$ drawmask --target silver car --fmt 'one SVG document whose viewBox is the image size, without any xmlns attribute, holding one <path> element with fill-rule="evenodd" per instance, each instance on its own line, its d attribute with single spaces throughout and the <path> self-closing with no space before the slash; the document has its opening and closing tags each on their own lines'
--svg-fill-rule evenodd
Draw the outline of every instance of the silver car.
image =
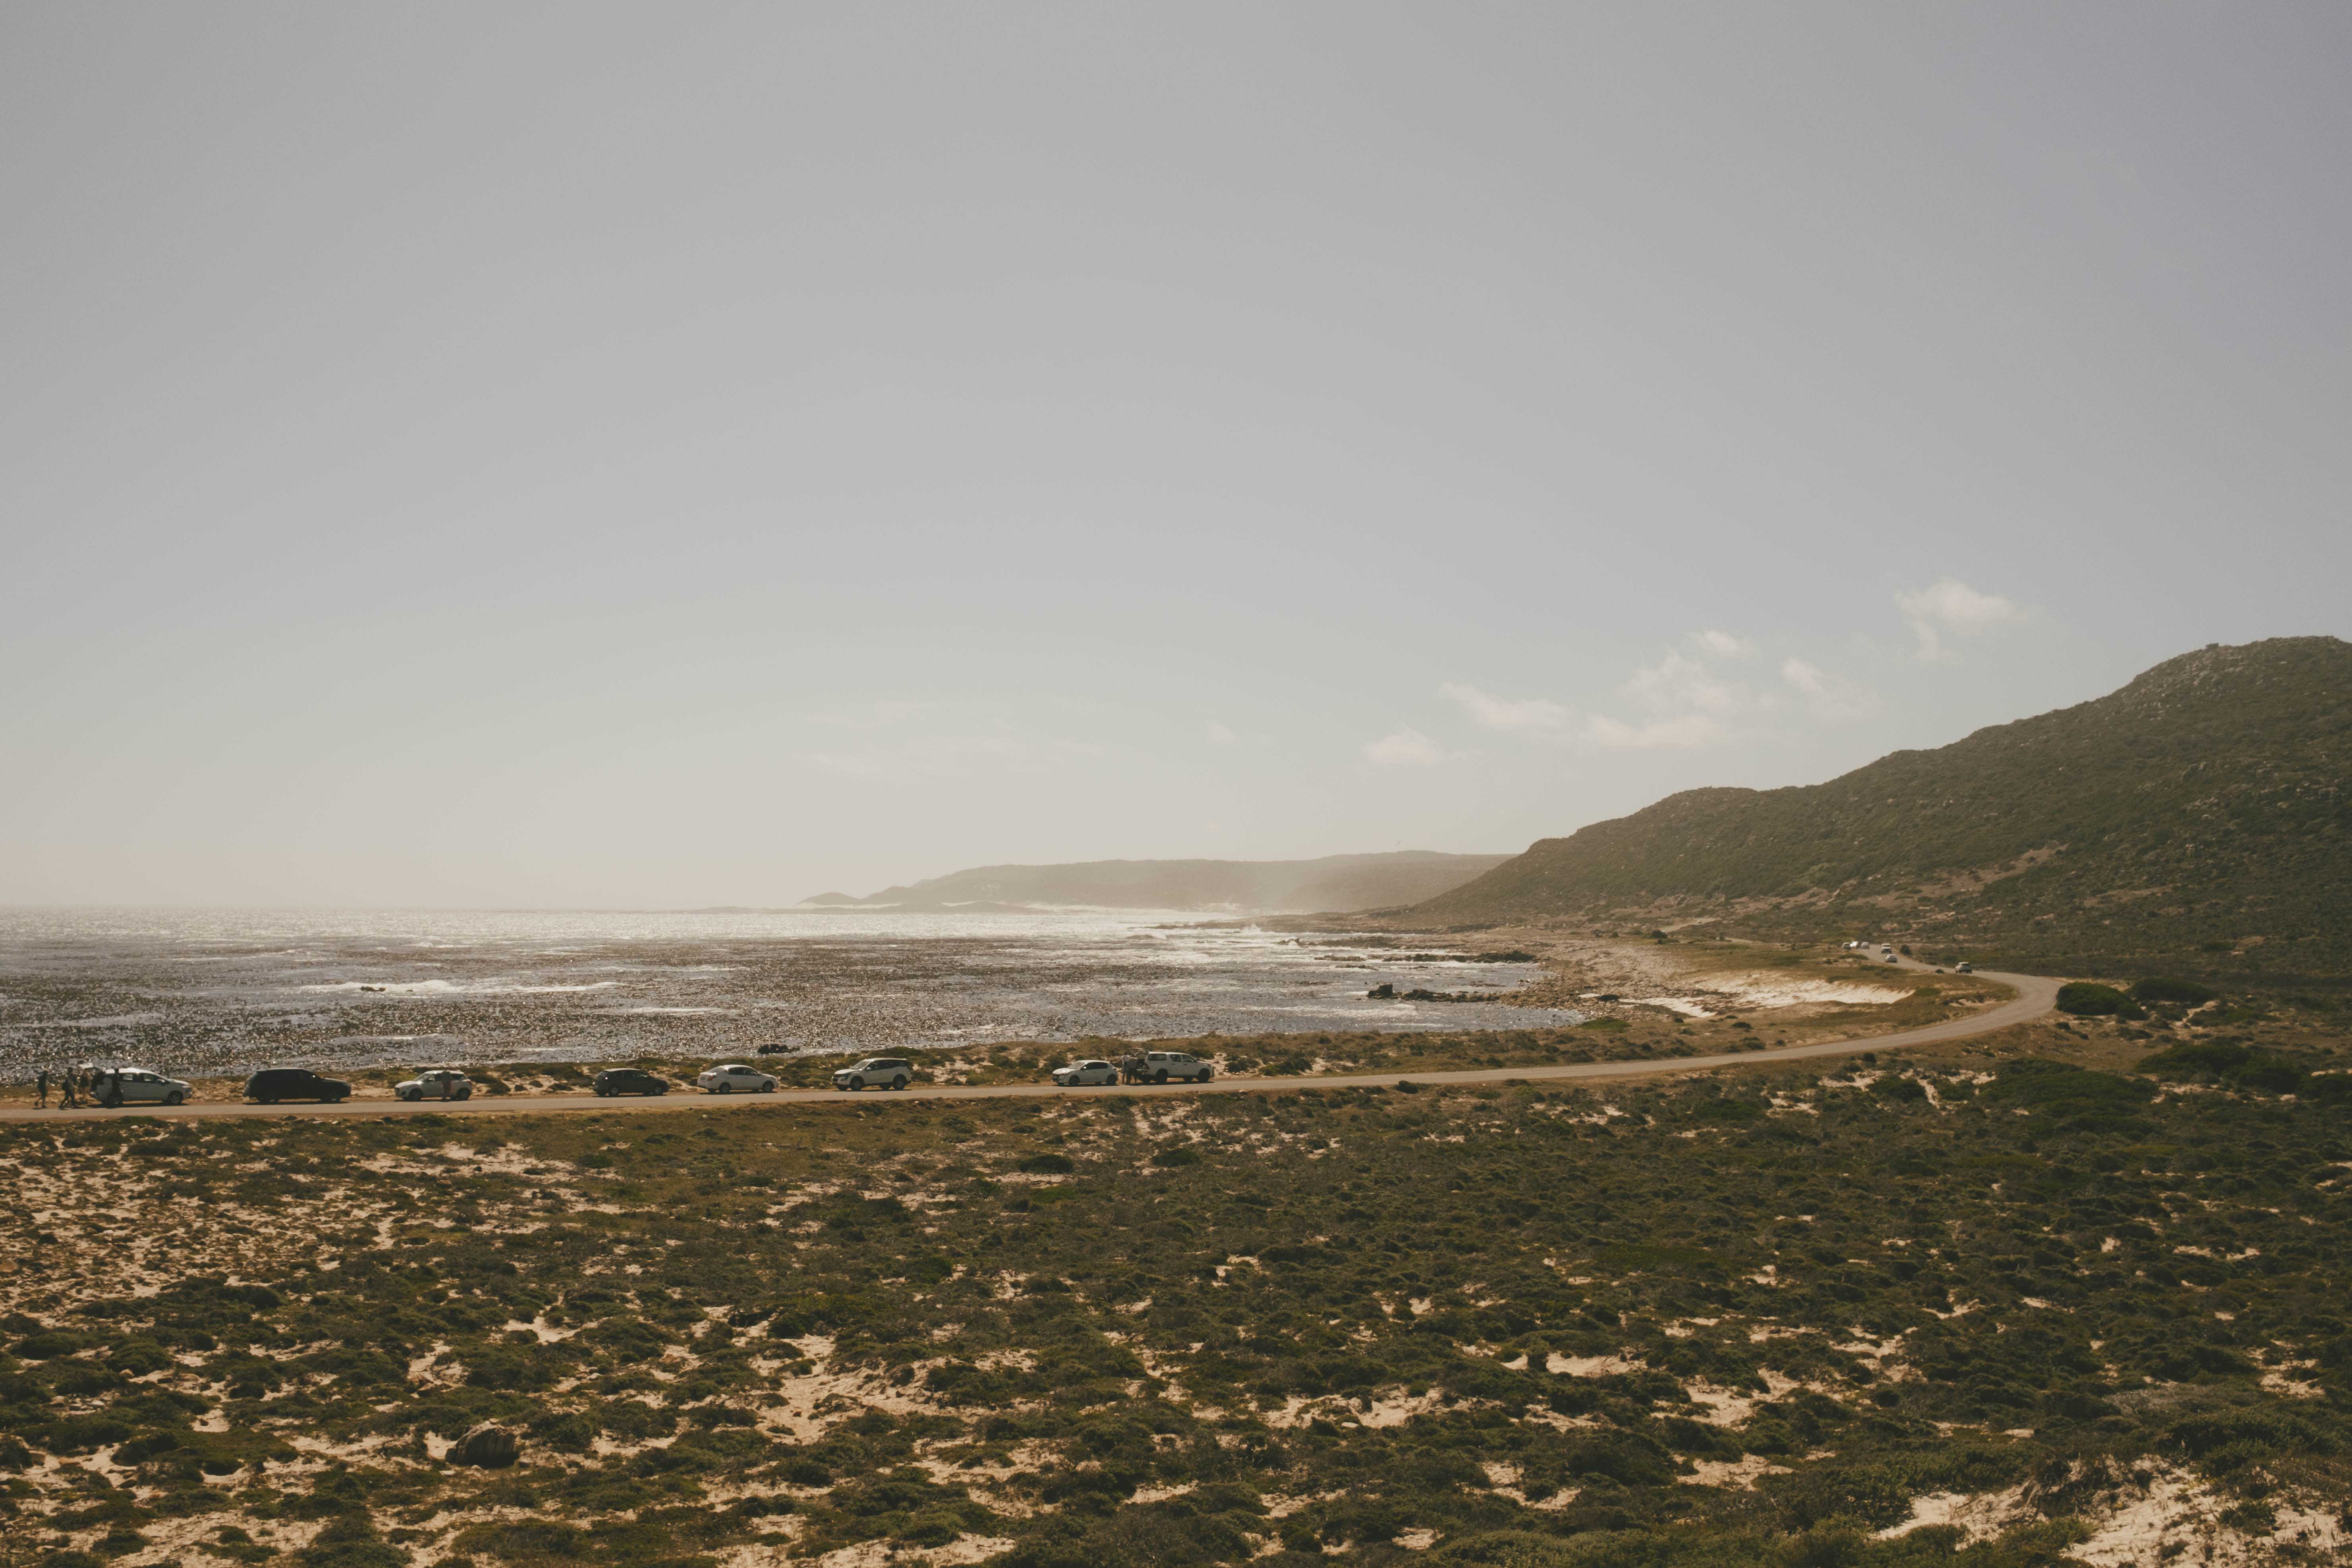
<svg viewBox="0 0 2352 1568">
<path fill-rule="evenodd" d="M 91 1095 L 100 1106 L 114 1107 L 136 1103 L 176 1106 L 186 1102 L 192 1085 L 143 1069 L 122 1068 L 98 1070 Z"/>
<path fill-rule="evenodd" d="M 427 1100 L 459 1100 L 470 1099 L 474 1086 L 462 1071 L 455 1069 L 431 1069 L 422 1073 L 415 1079 L 396 1084 L 394 1091 L 397 1098 L 406 1101 L 419 1101 Z"/>
<path fill-rule="evenodd" d="M 697 1085 L 707 1093 L 757 1092 L 772 1092 L 779 1083 L 776 1078 L 742 1064 L 724 1064 L 707 1070 L 698 1076 Z"/>
<path fill-rule="evenodd" d="M 1109 1062 L 1097 1058 L 1074 1062 L 1054 1070 L 1051 1076 L 1055 1085 L 1065 1088 L 1095 1085 L 1117 1085 L 1120 1080 L 1119 1069 Z"/>
</svg>

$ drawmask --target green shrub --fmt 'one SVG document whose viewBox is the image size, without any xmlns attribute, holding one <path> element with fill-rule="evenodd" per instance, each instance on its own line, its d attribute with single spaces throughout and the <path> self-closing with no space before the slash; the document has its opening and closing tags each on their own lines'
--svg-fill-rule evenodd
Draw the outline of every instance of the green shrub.
<svg viewBox="0 0 2352 1568">
<path fill-rule="evenodd" d="M 2222 1078 L 2246 1064 L 2252 1055 L 2246 1047 L 2233 1042 L 2199 1041 L 2174 1046 L 2140 1059 L 2134 1071 L 2161 1078 L 2189 1077 L 2203 1074 Z"/>
<path fill-rule="evenodd" d="M 311 1543 L 294 1554 L 292 1561 L 299 1568 L 401 1568 L 410 1560 L 406 1550 L 387 1544 L 377 1534 L 366 1513 L 345 1513 L 330 1521 Z"/>
<path fill-rule="evenodd" d="M 2112 986 L 2095 983 L 2075 982 L 2062 985 L 2057 994 L 2055 1005 L 2060 1012 L 2078 1016 L 2112 1016 L 2122 1013 L 2130 1000 L 2125 993 Z"/>
<path fill-rule="evenodd" d="M 2147 978 L 2136 982 L 2129 992 L 2132 999 L 2143 1005 L 2165 1003 L 2193 1006 L 2215 1000 L 2220 994 L 2211 988 L 2194 982 L 2166 978 Z"/>
<path fill-rule="evenodd" d="M 2120 1119 L 2142 1105 L 2151 1097 L 2149 1086 L 2131 1079 L 2048 1058 L 2025 1058 L 2003 1064 L 1994 1082 L 1986 1088 L 1985 1098 L 2023 1109 L 2042 1110 L 2099 1131 L 2127 1131 Z"/>
<path fill-rule="evenodd" d="M 1069 1156 L 1061 1152 L 1046 1152 L 1029 1156 L 1019 1163 L 1018 1168 L 1025 1173 L 1044 1174 L 1065 1174 L 1076 1172 L 1076 1162 Z"/>
<path fill-rule="evenodd" d="M 2270 1053 L 2254 1051 L 2233 1041 L 2198 1041 L 2174 1046 L 2144 1058 L 2134 1070 L 2161 1079 L 2179 1079 L 2204 1076 L 2273 1094 L 2294 1094 L 2315 1083 L 2325 1084 L 2326 1079 L 2306 1080 L 2301 1066 Z M 2318 1091 L 2322 1100 L 2343 1092 L 2330 1086 Z"/>
</svg>

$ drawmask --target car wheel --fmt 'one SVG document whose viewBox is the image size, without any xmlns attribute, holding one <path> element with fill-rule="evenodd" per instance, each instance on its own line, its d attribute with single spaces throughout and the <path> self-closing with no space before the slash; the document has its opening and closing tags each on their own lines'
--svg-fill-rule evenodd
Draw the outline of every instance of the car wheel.
<svg viewBox="0 0 2352 1568">
<path fill-rule="evenodd" d="M 1209 1082 L 1213 1075 L 1213 1069 L 1203 1068 L 1197 1076 L 1196 1082 L 1204 1083 Z"/>
<path fill-rule="evenodd" d="M 179 1106 L 184 1102 L 184 1095 L 175 1090 L 167 1094 L 163 1102 L 166 1106 Z"/>
<path fill-rule="evenodd" d="M 907 1089 L 908 1080 L 903 1075 L 894 1079 L 890 1086 L 895 1092 Z"/>
<path fill-rule="evenodd" d="M 341 1094 L 333 1097 L 329 1103 L 340 1105 L 348 1100 L 349 1094 Z"/>
<path fill-rule="evenodd" d="M 1168 1074 L 1163 1070 L 1154 1074 L 1151 1080 L 1156 1085 L 1164 1086 L 1168 1081 Z"/>
</svg>

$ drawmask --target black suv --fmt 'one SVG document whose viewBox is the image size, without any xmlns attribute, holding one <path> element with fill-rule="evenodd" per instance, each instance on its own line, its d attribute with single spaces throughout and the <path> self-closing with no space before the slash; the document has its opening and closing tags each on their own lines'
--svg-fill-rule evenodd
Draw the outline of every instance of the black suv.
<svg viewBox="0 0 2352 1568">
<path fill-rule="evenodd" d="M 667 1093 L 671 1086 L 667 1081 L 651 1073 L 632 1067 L 602 1070 L 593 1080 L 593 1092 L 600 1097 L 629 1094 L 659 1095 Z"/>
<path fill-rule="evenodd" d="M 312 1100 L 331 1103 L 349 1099 L 352 1085 L 301 1068 L 276 1068 L 258 1071 L 250 1077 L 243 1089 L 243 1098 L 268 1105 L 284 1100 Z"/>
</svg>

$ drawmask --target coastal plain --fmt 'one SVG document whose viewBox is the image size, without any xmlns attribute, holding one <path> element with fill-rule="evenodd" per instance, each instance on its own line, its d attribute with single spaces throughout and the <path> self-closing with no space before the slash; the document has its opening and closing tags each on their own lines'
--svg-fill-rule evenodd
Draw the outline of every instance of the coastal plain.
<svg viewBox="0 0 2352 1568">
<path fill-rule="evenodd" d="M 0 1294 L 0 1444 L 11 1551 L 58 1568 L 285 1559 L 290 1568 L 567 1564 L 1324 1563 L 1561 1563 L 2326 1562 L 2345 1548 L 2348 1127 L 2334 1015 L 2231 1003 L 2171 1020 L 2172 1047 L 2063 1018 L 1896 1057 L 1721 1068 L 1662 1081 L 929 1102 L 891 1096 L 682 1114 L 19 1122 L 0 1132 L 13 1190 Z M 467 1463 L 486 1427 L 515 1439 L 511 1465 Z"/>
</svg>

